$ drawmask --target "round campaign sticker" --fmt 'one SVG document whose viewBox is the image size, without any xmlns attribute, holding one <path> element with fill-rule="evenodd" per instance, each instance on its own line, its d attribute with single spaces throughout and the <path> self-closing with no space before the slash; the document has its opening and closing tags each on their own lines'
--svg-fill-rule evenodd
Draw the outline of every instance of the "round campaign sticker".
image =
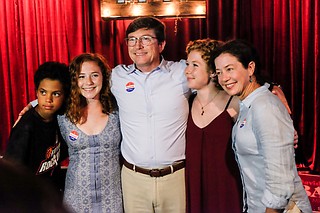
<svg viewBox="0 0 320 213">
<path fill-rule="evenodd" d="M 74 130 L 70 132 L 69 135 L 69 139 L 72 141 L 74 141 L 78 139 L 78 135 L 79 135 L 77 131 Z"/>
<path fill-rule="evenodd" d="M 245 118 L 241 124 L 240 123 L 240 128 L 243 128 L 244 127 L 246 123 L 246 119 Z"/>
<path fill-rule="evenodd" d="M 128 92 L 132 92 L 135 88 L 135 86 L 133 82 L 128 82 L 126 85 L 126 91 Z"/>
</svg>

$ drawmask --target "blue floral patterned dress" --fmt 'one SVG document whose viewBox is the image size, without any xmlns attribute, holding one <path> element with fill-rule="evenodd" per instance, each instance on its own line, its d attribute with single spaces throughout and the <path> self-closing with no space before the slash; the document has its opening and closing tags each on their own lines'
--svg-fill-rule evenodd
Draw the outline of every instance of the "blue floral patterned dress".
<svg viewBox="0 0 320 213">
<path fill-rule="evenodd" d="M 118 113 L 116 112 L 109 115 L 109 119 L 107 124 L 103 131 L 97 135 L 87 135 L 83 132 L 75 125 L 64 115 L 58 117 L 61 133 L 68 145 L 69 157 L 69 164 L 66 177 L 64 200 L 65 204 L 73 211 L 78 213 L 83 212 L 102 213 L 106 212 L 115 213 L 122 213 L 123 211 L 120 171 L 120 161 L 119 163 L 121 137 Z"/>
</svg>

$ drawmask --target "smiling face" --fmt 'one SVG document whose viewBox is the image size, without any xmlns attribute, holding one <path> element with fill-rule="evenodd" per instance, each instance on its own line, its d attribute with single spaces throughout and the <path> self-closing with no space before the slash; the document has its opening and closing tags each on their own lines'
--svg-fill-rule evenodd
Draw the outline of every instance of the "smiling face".
<svg viewBox="0 0 320 213">
<path fill-rule="evenodd" d="M 151 44 L 149 45 L 142 45 L 142 43 L 138 40 L 135 45 L 131 47 L 129 45 L 128 48 L 129 56 L 135 64 L 137 68 L 143 72 L 149 72 L 156 68 L 160 63 L 160 55 L 163 50 L 165 45 L 165 41 L 161 43 L 159 43 L 157 39 L 153 38 Z M 128 38 L 133 38 L 131 37 L 140 38 L 141 36 L 145 36 L 147 35 L 153 37 L 156 37 L 155 33 L 153 29 L 140 29 L 138 30 L 133 32 L 129 34 L 128 33 Z"/>
<path fill-rule="evenodd" d="M 223 88 L 229 95 L 241 96 L 243 100 L 247 95 L 248 90 L 246 89 L 250 83 L 249 78 L 253 75 L 255 66 L 254 62 L 250 62 L 247 69 L 240 63 L 236 57 L 228 53 L 221 53 L 214 61 L 215 65 L 219 83 Z"/>
<path fill-rule="evenodd" d="M 36 93 L 38 101 L 38 106 L 37 104 L 36 110 L 41 116 L 43 118 L 46 120 L 51 120 L 55 114 L 61 107 L 64 101 L 65 96 L 64 98 L 63 86 L 61 82 L 57 80 L 53 80 L 46 78 L 41 81 L 37 90 L 36 89 Z"/>
<path fill-rule="evenodd" d="M 189 88 L 199 90 L 206 86 L 207 86 L 210 81 L 210 77 L 209 70 L 208 66 L 202 57 L 202 53 L 200 51 L 194 50 L 188 54 L 187 62 L 187 66 L 185 70 L 185 74 L 187 78 Z"/>
<path fill-rule="evenodd" d="M 81 92 L 82 96 L 84 96 L 88 101 L 88 99 L 92 99 L 99 100 L 99 97 L 103 82 L 103 76 L 100 68 L 97 64 L 96 62 L 91 61 L 87 61 L 82 64 L 78 79 L 78 86 Z"/>
</svg>

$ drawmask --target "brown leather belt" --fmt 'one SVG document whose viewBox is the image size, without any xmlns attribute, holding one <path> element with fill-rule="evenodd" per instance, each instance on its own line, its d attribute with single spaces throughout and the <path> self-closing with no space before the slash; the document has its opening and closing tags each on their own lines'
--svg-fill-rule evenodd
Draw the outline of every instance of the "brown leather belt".
<svg viewBox="0 0 320 213">
<path fill-rule="evenodd" d="M 174 162 L 175 163 L 171 165 L 160 169 L 147 169 L 140 167 L 134 165 L 128 162 L 124 159 L 123 160 L 123 164 L 129 169 L 143 174 L 148 175 L 152 177 L 162 177 L 166 175 L 171 174 L 185 167 L 185 160 L 178 161 Z"/>
</svg>

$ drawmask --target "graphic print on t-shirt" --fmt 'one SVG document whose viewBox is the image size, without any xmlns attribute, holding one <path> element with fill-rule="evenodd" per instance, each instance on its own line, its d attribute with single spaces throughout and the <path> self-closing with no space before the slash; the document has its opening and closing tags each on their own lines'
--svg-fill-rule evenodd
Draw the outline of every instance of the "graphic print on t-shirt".
<svg viewBox="0 0 320 213">
<path fill-rule="evenodd" d="M 60 157 L 60 143 L 61 142 L 57 143 L 53 146 L 51 146 L 47 149 L 46 154 L 46 159 L 41 162 L 40 164 L 37 172 L 36 175 L 39 175 L 51 170 L 52 170 L 51 173 L 52 173 L 55 167 L 58 166 L 58 162 Z"/>
</svg>

